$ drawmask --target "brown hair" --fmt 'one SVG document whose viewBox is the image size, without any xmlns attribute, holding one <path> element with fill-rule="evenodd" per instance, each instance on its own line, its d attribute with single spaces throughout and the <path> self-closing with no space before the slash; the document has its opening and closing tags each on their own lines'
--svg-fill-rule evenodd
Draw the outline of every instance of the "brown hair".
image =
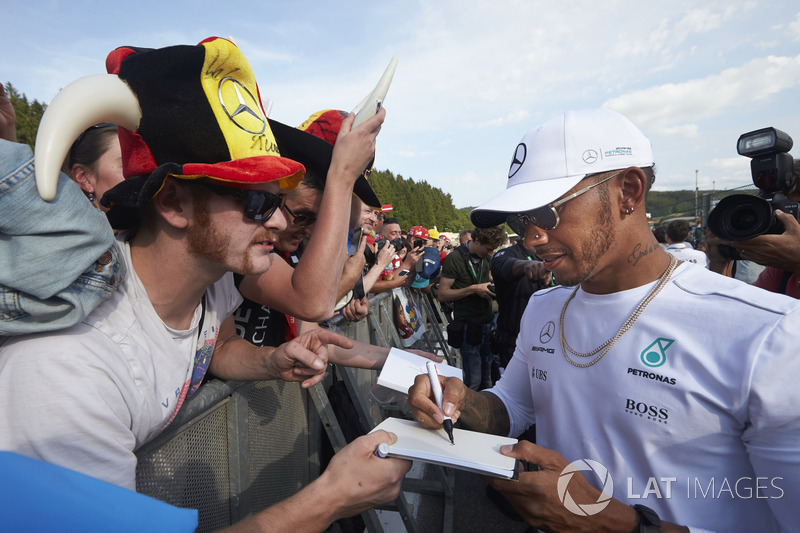
<svg viewBox="0 0 800 533">
<path fill-rule="evenodd" d="M 109 148 L 110 143 L 117 140 L 118 130 L 115 124 L 101 123 L 90 127 L 81 134 L 73 144 L 68 153 L 65 163 L 64 170 L 71 176 L 71 169 L 76 163 L 84 166 L 92 172 L 97 172 L 97 162 Z"/>
<path fill-rule="evenodd" d="M 472 236 L 473 240 L 478 241 L 482 244 L 489 246 L 491 248 L 496 248 L 505 243 L 506 239 L 506 233 L 502 225 L 489 228 L 474 228 L 472 231 Z"/>
<path fill-rule="evenodd" d="M 669 222 L 666 232 L 670 240 L 674 243 L 684 242 L 690 231 L 691 227 L 688 221 L 680 219 Z"/>
</svg>

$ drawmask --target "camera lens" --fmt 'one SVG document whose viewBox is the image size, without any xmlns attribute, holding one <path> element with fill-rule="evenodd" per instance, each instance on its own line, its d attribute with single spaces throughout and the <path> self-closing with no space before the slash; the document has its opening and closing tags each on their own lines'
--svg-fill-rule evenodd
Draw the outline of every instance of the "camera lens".
<svg viewBox="0 0 800 533">
<path fill-rule="evenodd" d="M 731 229 L 736 232 L 746 232 L 758 224 L 758 213 L 750 206 L 737 206 L 729 215 L 729 224 Z"/>
<path fill-rule="evenodd" d="M 773 210 L 770 202 L 762 198 L 749 195 L 738 194 L 723 198 L 709 215 L 708 222 L 709 229 L 720 239 L 733 241 L 749 239 L 765 233 L 769 230 L 773 220 Z"/>
</svg>

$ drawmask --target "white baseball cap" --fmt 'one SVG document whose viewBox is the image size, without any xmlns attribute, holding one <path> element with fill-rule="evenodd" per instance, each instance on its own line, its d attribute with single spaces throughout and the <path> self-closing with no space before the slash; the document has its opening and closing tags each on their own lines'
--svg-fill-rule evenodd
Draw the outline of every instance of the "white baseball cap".
<svg viewBox="0 0 800 533">
<path fill-rule="evenodd" d="M 564 113 L 535 128 L 524 136 L 515 150 L 509 170 L 506 190 L 470 212 L 470 218 L 476 227 L 491 227 L 504 223 L 508 215 L 527 211 L 550 203 L 562 196 L 587 175 L 636 166 L 641 168 L 653 166 L 654 160 L 650 141 L 629 119 L 617 112 L 607 109 L 592 109 Z"/>
</svg>

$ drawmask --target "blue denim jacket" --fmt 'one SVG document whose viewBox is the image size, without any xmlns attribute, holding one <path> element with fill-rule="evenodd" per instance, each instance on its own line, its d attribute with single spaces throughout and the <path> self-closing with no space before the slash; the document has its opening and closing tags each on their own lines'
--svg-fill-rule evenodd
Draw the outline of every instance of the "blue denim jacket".
<svg viewBox="0 0 800 533">
<path fill-rule="evenodd" d="M 51 202 L 42 201 L 36 187 L 32 150 L 26 145 L 0 140 L 0 335 L 15 335 L 61 329 L 78 323 L 113 292 L 125 274 L 115 246 L 113 232 L 103 213 L 91 206 L 78 186 L 64 174 L 60 175 L 56 199 Z"/>
</svg>

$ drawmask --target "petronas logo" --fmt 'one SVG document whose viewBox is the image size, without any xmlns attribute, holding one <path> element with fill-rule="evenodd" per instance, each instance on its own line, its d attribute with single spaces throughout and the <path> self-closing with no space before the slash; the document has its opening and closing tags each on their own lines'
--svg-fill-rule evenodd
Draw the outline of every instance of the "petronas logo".
<svg viewBox="0 0 800 533">
<path fill-rule="evenodd" d="M 666 350 L 674 343 L 674 339 L 658 338 L 640 353 L 640 358 L 643 364 L 649 367 L 654 368 L 662 366 L 666 361 Z"/>
</svg>

